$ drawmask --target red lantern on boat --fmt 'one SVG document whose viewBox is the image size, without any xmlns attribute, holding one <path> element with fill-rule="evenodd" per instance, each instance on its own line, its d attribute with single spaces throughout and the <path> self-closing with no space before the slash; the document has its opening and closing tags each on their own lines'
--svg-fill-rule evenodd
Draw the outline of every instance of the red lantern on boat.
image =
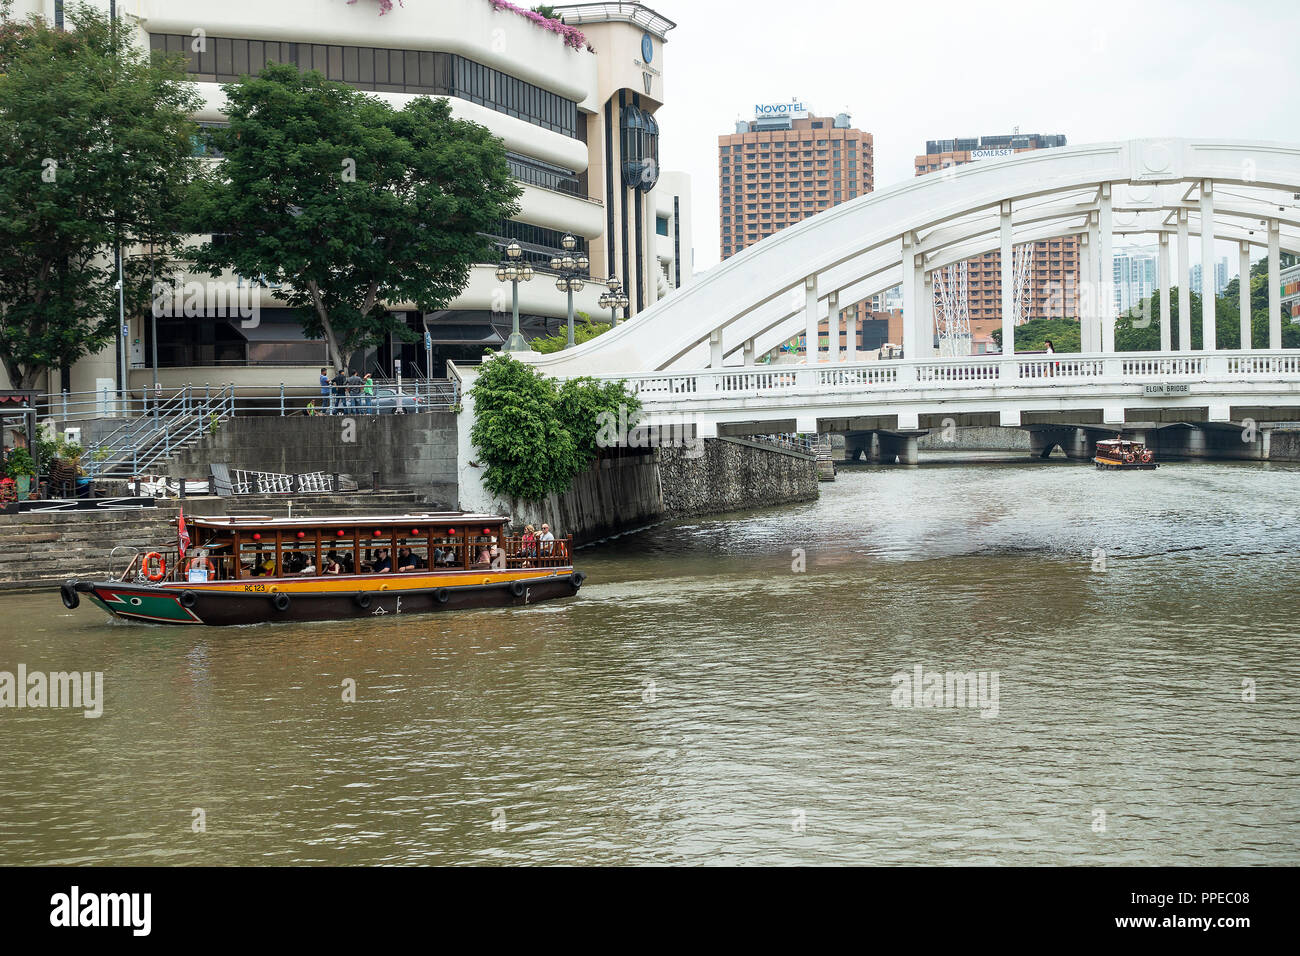
<svg viewBox="0 0 1300 956">
<path fill-rule="evenodd" d="M 252 536 L 253 540 L 258 541 L 262 540 L 261 539 L 261 534 L 259 533 L 254 533 Z"/>
<path fill-rule="evenodd" d="M 299 531 L 296 535 L 297 539 L 301 539 L 305 538 L 305 532 L 301 531 Z"/>
<path fill-rule="evenodd" d="M 491 529 L 487 527 L 483 528 L 483 534 L 486 535 L 490 535 L 491 533 Z"/>
<path fill-rule="evenodd" d="M 454 536 L 456 534 L 456 530 L 453 526 L 453 528 L 448 528 L 447 530 L 447 534 L 450 535 Z"/>
<path fill-rule="evenodd" d="M 418 528 L 412 528 L 411 531 L 411 535 L 413 536 L 417 536 L 421 533 L 420 532 Z"/>
<path fill-rule="evenodd" d="M 336 533 L 338 537 L 342 537 L 345 535 L 345 531 L 342 529 L 338 529 Z"/>
<path fill-rule="evenodd" d="M 373 537 L 377 538 L 381 536 L 382 533 L 380 529 L 376 529 L 373 533 Z"/>
</svg>

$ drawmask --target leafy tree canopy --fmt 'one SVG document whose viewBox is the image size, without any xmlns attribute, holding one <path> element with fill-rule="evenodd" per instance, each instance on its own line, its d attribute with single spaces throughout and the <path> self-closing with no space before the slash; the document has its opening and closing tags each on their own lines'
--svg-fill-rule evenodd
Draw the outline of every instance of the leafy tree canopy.
<svg viewBox="0 0 1300 956">
<path fill-rule="evenodd" d="M 581 344 L 604 333 L 611 328 L 610 323 L 593 323 L 588 315 L 578 311 L 575 315 L 575 344 Z M 567 328 L 556 334 L 548 336 L 540 336 L 530 341 L 531 348 L 540 353 L 551 353 L 563 350 L 567 344 Z"/>
<path fill-rule="evenodd" d="M 36 17 L 20 23 L 9 18 L 11 3 L 0 3 L 0 219 L 0 359 L 13 386 L 33 388 L 42 372 L 67 366 L 103 348 L 115 336 L 118 307 L 113 243 L 119 239 L 124 250 L 124 297 L 129 312 L 147 307 L 154 278 L 169 278 L 171 254 L 181 241 L 179 228 L 186 189 L 196 170 L 191 147 L 196 128 L 189 118 L 201 103 L 178 58 L 152 57 L 132 46 L 102 14 L 84 5 L 67 12 L 70 29 L 60 32 Z"/>
<path fill-rule="evenodd" d="M 470 436 L 485 464 L 484 484 L 493 494 L 533 501 L 568 490 L 576 476 L 590 466 L 598 453 L 598 435 L 605 416 L 634 425 L 642 406 L 621 382 L 602 383 L 590 378 L 573 379 L 560 384 L 504 353 L 485 361 L 471 391 L 475 406 L 475 422 Z"/>
<path fill-rule="evenodd" d="M 388 310 L 387 303 L 412 303 L 425 312 L 444 308 L 465 288 L 472 264 L 494 258 L 493 247 L 484 233 L 517 212 L 521 191 L 510 177 L 503 143 L 482 126 L 452 118 L 446 99 L 418 97 L 399 110 L 343 84 L 327 81 L 316 71 L 301 73 L 292 65 L 268 64 L 258 76 L 227 87 L 229 127 L 214 132 L 214 144 L 224 152 L 198 205 L 196 229 L 222 236 L 196 250 L 195 263 L 215 276 L 226 269 L 284 284 L 282 295 L 295 307 L 306 334 L 326 341 L 333 364 L 341 367 L 352 350 L 377 343 L 392 331 L 403 338 L 415 338 Z"/>
</svg>

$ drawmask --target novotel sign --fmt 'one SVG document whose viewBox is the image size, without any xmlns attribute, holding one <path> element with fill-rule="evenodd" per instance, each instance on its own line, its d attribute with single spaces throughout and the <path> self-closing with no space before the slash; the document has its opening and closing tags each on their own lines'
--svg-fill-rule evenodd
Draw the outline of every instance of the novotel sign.
<svg viewBox="0 0 1300 956">
<path fill-rule="evenodd" d="M 806 118 L 809 112 L 807 106 L 797 101 L 786 103 L 778 103 L 756 104 L 754 108 L 755 118 L 776 117 Z"/>
</svg>

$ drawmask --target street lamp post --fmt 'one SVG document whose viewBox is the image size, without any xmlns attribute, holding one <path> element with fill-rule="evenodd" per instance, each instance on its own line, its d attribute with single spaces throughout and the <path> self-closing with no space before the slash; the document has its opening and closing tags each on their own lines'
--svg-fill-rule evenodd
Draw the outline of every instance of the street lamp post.
<svg viewBox="0 0 1300 956">
<path fill-rule="evenodd" d="M 566 234 L 562 240 L 565 255 L 551 258 L 551 267 L 560 274 L 556 282 L 557 289 L 568 294 L 567 326 L 568 330 L 566 349 L 575 347 L 573 294 L 583 289 L 590 263 L 587 256 L 580 251 L 574 256 L 574 250 L 577 244 L 576 238 L 570 234 Z"/>
<path fill-rule="evenodd" d="M 512 283 L 512 332 L 504 346 L 505 351 L 530 351 L 530 346 L 520 331 L 518 285 L 520 281 L 529 282 L 533 276 L 533 268 L 531 264 L 521 261 L 522 249 L 517 241 L 512 240 L 506 248 L 506 258 L 498 267 L 496 273 L 498 280 L 503 282 L 508 281 Z"/>
<path fill-rule="evenodd" d="M 628 296 L 622 293 L 621 283 L 616 276 L 611 275 L 606 281 L 606 286 L 609 291 L 600 296 L 599 303 L 602 308 L 609 308 L 611 312 L 611 328 L 616 327 L 618 322 L 617 309 L 626 309 L 630 304 Z"/>
</svg>

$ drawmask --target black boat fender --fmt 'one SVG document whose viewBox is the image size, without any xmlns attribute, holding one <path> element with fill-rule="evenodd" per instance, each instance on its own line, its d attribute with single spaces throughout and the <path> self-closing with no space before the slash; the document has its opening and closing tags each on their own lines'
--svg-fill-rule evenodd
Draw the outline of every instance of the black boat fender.
<svg viewBox="0 0 1300 956">
<path fill-rule="evenodd" d="M 67 609 L 76 609 L 79 605 L 79 596 L 75 589 L 74 582 L 68 581 L 60 586 L 60 594 L 62 602 Z"/>
<path fill-rule="evenodd" d="M 359 608 L 364 609 L 369 608 L 371 602 L 369 594 L 365 592 L 360 592 L 354 596 L 354 602 Z"/>
<path fill-rule="evenodd" d="M 449 597 L 448 589 L 444 587 L 440 587 L 433 591 L 433 598 L 439 603 L 446 603 Z"/>
<path fill-rule="evenodd" d="M 522 597 L 526 590 L 525 585 L 521 582 L 516 580 L 509 583 L 509 590 L 514 597 Z"/>
<path fill-rule="evenodd" d="M 571 576 L 571 582 L 575 590 L 576 591 L 580 589 L 586 577 L 585 573 L 580 571 L 575 571 Z"/>
<path fill-rule="evenodd" d="M 278 611 L 287 611 L 291 603 L 289 595 L 283 592 L 277 592 L 272 599 L 273 607 Z"/>
<path fill-rule="evenodd" d="M 192 609 L 195 605 L 197 601 L 197 594 L 192 590 L 187 589 L 181 592 L 179 596 L 179 602 L 182 607 L 188 609 Z"/>
</svg>

